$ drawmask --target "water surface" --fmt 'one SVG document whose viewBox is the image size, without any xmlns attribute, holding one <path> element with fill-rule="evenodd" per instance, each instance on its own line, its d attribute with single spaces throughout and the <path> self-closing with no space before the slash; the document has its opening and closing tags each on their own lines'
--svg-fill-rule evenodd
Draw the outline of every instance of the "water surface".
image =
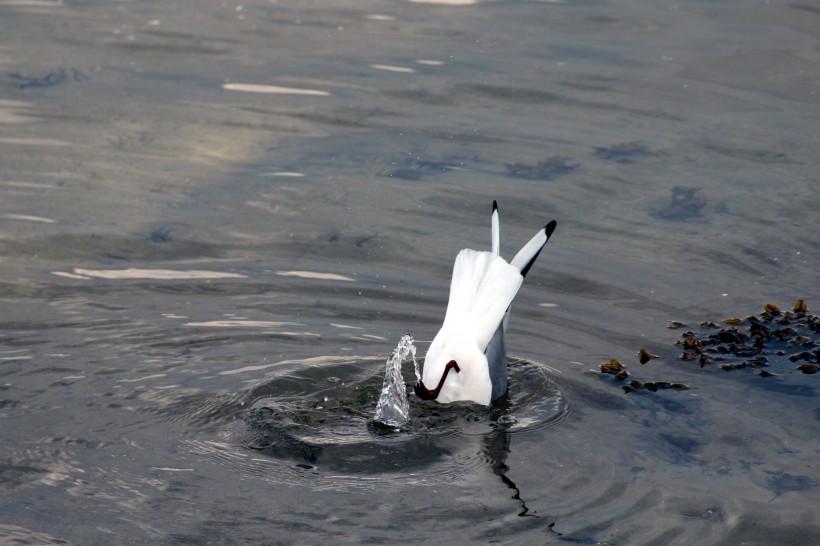
<svg viewBox="0 0 820 546">
<path fill-rule="evenodd" d="M 338 2 L 77 2 L 0 0 L 0 538 L 25 543 L 260 543 L 465 542 L 609 544 L 807 544 L 819 542 L 818 375 L 803 374 L 786 358 L 771 363 L 775 378 L 679 360 L 681 332 L 707 321 L 755 315 L 769 302 L 788 310 L 798 297 L 819 306 L 817 263 L 820 10 L 805 2 L 482 2 L 460 6 L 399 1 Z M 527 278 L 514 306 L 507 344 L 512 356 L 509 395 L 493 408 L 411 402 L 411 428 L 389 435 L 371 425 L 387 357 L 403 334 L 412 333 L 422 354 L 443 320 L 453 259 L 461 248 L 488 249 L 492 199 L 501 206 L 502 252 L 507 258 L 553 217 L 559 228 Z M 625 393 L 617 379 L 597 372 L 612 357 L 622 361 L 636 380 L 686 383 L 690 389 Z M 659 356 L 639 365 L 639 347 Z M 670 319 L 688 324 L 685 329 L 667 329 Z"/>
</svg>

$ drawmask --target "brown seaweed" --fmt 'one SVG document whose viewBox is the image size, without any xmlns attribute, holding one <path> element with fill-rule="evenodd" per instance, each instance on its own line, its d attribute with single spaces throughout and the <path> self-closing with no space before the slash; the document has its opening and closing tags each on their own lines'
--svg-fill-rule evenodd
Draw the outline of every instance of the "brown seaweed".
<svg viewBox="0 0 820 546">
<path fill-rule="evenodd" d="M 639 351 L 639 360 L 641 364 L 645 364 L 652 359 L 657 358 L 657 355 L 651 353 L 642 347 Z"/>
<path fill-rule="evenodd" d="M 799 298 L 790 311 L 784 312 L 775 304 L 766 304 L 759 315 L 748 317 L 744 320 L 733 318 L 721 320 L 727 326 L 715 332 L 685 332 L 676 343 L 684 349 L 680 358 L 684 361 L 698 360 L 702 368 L 713 360 L 720 362 L 719 367 L 726 372 L 745 368 L 758 369 L 785 362 L 802 363 L 796 368 L 806 374 L 816 373 L 820 360 L 820 340 L 816 339 L 820 324 L 820 317 L 810 314 L 805 300 Z M 700 326 L 714 331 L 713 323 L 704 321 Z M 758 374 L 762 377 L 776 376 L 772 371 L 762 371 Z"/>
</svg>

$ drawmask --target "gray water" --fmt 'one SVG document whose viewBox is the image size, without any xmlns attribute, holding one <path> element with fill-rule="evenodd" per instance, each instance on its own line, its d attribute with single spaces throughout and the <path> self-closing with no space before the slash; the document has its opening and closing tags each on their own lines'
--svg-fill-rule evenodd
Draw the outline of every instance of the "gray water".
<svg viewBox="0 0 820 546">
<path fill-rule="evenodd" d="M 803 297 L 813 313 L 820 304 L 817 273 L 820 146 L 820 11 L 812 1 L 649 1 L 483 2 L 459 7 L 401 1 L 271 2 L 0 0 L 0 542 L 94 544 L 341 543 L 820 544 L 819 381 L 783 357 L 770 365 L 775 377 L 679 360 L 681 333 L 704 322 L 758 314 L 768 302 L 786 309 Z M 413 334 L 421 356 L 443 320 L 453 259 L 461 248 L 489 249 L 492 199 L 500 204 L 503 255 L 509 259 L 538 228 L 554 217 L 558 228 L 521 288 L 507 333 L 511 391 L 492 408 L 411 401 L 411 428 L 387 434 L 371 423 L 388 357 L 403 333 Z M 610 358 L 619 358 L 635 379 L 686 383 L 690 389 L 624 392 L 618 379 L 596 372 Z M 636 360 L 641 347 L 659 356 L 642 367 Z M 689 326 L 669 330 L 670 319 Z"/>
</svg>

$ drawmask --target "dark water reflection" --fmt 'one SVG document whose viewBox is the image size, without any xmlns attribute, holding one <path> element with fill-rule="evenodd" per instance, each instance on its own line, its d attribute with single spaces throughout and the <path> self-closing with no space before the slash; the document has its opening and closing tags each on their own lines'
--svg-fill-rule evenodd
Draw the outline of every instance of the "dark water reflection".
<svg viewBox="0 0 820 546">
<path fill-rule="evenodd" d="M 463 458 L 458 452 L 467 449 L 469 460 L 480 454 L 507 453 L 494 447 L 500 440 L 503 445 L 509 444 L 509 435 L 554 426 L 573 413 L 557 385 L 549 379 L 543 367 L 524 361 L 512 360 L 511 374 L 518 386 L 489 408 L 464 403 L 445 407 L 434 403 L 424 403 L 415 399 L 408 428 L 399 432 L 382 429 L 372 421 L 381 387 L 381 378 L 377 367 L 372 367 L 367 377 L 355 380 L 357 367 L 354 363 L 318 368 L 301 368 L 250 390 L 246 420 L 253 437 L 246 446 L 275 458 L 289 458 L 303 463 L 300 468 L 315 465 L 320 468 L 352 475 L 396 473 L 393 477 L 397 482 L 412 475 L 414 483 L 432 485 L 470 471 L 460 465 L 439 464 L 444 459 Z M 504 458 L 488 461 L 494 471 L 504 467 Z M 473 439 L 484 438 L 485 448 L 474 451 Z M 332 480 L 322 480 L 321 487 L 333 487 Z M 413 377 L 407 377 L 407 386 L 412 387 Z M 325 388 L 320 387 L 323 381 L 331 384 Z M 281 482 L 281 478 L 273 476 L 272 481 Z"/>
<path fill-rule="evenodd" d="M 771 363 L 773 378 L 682 361 L 670 320 L 692 324 L 760 313 L 766 303 L 820 305 L 817 269 L 818 11 L 807 3 L 667 2 L 482 2 L 460 8 L 400 1 L 307 5 L 303 2 L 60 2 L 15 0 L 0 3 L 0 543 L 260 543 L 467 542 L 609 544 L 810 544 L 820 542 L 817 375 L 801 373 L 787 358 Z M 492 409 L 415 403 L 409 430 L 388 435 L 370 425 L 387 354 L 406 331 L 416 335 L 422 355 L 443 317 L 453 258 L 461 247 L 487 248 L 491 200 L 500 202 L 505 256 L 549 218 L 560 226 L 517 298 L 507 341 L 514 358 L 509 396 Z M 631 380 L 685 383 L 690 389 L 623 392 L 621 381 L 595 371 L 613 357 L 627 365 Z M 643 366 L 636 361 L 639 347 L 659 356 Z"/>
</svg>

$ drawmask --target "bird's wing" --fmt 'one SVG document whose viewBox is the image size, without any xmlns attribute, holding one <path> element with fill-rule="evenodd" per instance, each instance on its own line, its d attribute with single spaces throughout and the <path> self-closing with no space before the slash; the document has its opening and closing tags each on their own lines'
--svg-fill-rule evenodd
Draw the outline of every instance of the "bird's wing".
<svg viewBox="0 0 820 546">
<path fill-rule="evenodd" d="M 452 329 L 467 333 L 474 339 L 482 352 L 486 349 L 523 281 L 520 269 L 511 265 L 501 258 L 489 252 L 481 252 L 465 248 L 458 255 L 455 261 L 447 311 L 442 329 Z"/>
<path fill-rule="evenodd" d="M 485 354 L 488 364 L 490 380 L 492 385 L 491 400 L 495 400 L 505 393 L 507 389 L 507 364 L 506 351 L 504 337 L 504 328 L 502 323 L 497 328 L 487 347 Z"/>
<path fill-rule="evenodd" d="M 516 255 L 511 261 L 510 264 L 519 270 L 522 277 L 526 275 L 536 259 L 544 245 L 546 244 L 556 227 L 557 223 L 553 220 L 537 233 Z"/>
</svg>

